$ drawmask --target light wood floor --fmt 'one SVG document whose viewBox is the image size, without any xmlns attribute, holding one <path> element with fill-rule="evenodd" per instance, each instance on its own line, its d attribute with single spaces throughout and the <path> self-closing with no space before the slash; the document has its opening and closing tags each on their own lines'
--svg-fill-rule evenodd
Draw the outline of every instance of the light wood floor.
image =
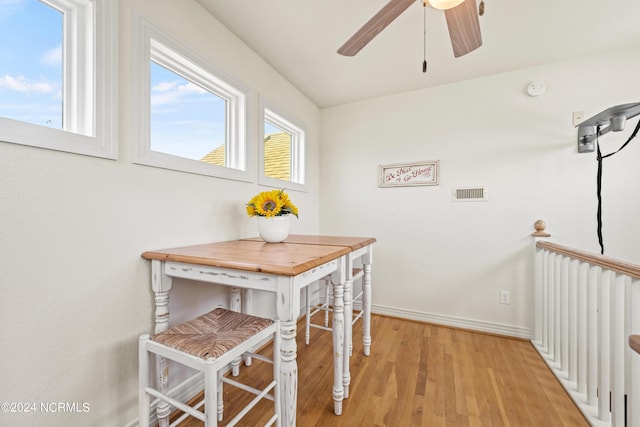
<svg viewBox="0 0 640 427">
<path fill-rule="evenodd" d="M 343 402 L 343 416 L 333 415 L 332 386 L 331 333 L 313 329 L 311 346 L 304 345 L 304 321 L 299 322 L 298 344 L 299 387 L 297 425 L 303 427 L 426 426 L 529 426 L 552 427 L 589 425 L 528 341 L 507 338 L 374 315 L 372 319 L 372 348 L 370 357 L 362 356 L 361 323 L 354 330 L 354 349 L 351 361 L 351 396 Z M 252 397 L 231 387 L 225 386 L 225 422 L 230 420 L 240 404 L 245 405 Z M 262 401 L 240 424 L 244 426 L 262 426 L 272 413 L 272 402 Z M 269 381 L 271 365 L 256 361 L 250 368 L 242 368 L 241 379 L 249 375 L 259 383 Z M 191 419 L 181 423 L 182 427 L 203 426 L 202 422 Z"/>
</svg>

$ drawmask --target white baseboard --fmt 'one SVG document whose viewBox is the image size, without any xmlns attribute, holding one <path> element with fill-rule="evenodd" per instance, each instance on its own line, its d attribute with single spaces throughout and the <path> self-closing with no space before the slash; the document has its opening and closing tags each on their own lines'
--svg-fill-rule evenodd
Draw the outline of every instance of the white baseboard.
<svg viewBox="0 0 640 427">
<path fill-rule="evenodd" d="M 419 311 L 372 304 L 372 313 L 394 317 L 459 328 L 525 339 L 533 339 L 533 331 L 528 328 L 478 320 L 437 314 L 433 314 Z"/>
</svg>

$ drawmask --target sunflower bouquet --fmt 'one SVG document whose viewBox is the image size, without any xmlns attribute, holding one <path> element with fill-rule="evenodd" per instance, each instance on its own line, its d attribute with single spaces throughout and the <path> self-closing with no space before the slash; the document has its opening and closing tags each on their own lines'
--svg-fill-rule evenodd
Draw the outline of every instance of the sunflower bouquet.
<svg viewBox="0 0 640 427">
<path fill-rule="evenodd" d="M 246 208 L 248 216 L 252 217 L 255 216 L 272 217 L 292 214 L 298 217 L 298 209 L 291 201 L 283 189 L 280 190 L 276 189 L 275 190 L 265 191 L 260 193 L 255 196 L 247 203 Z"/>
</svg>

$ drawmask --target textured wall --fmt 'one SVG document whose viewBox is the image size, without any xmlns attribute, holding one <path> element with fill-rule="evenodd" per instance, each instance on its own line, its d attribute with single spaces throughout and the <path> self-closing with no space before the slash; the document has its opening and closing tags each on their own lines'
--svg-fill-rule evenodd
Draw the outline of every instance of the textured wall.
<svg viewBox="0 0 640 427">
<path fill-rule="evenodd" d="M 576 154 L 576 130 L 572 125 L 572 111 L 585 111 L 585 119 L 613 105 L 639 101 L 636 85 L 640 64 L 638 49 L 574 61 L 543 66 L 330 108 L 322 110 L 321 207 L 321 232 L 372 235 L 378 238 L 374 254 L 374 303 L 376 310 L 392 314 L 526 336 L 532 329 L 531 233 L 535 219 L 545 219 L 554 241 L 597 252 L 596 227 L 596 154 Z M 640 141 L 636 141 L 614 158 L 605 160 L 604 195 L 605 236 L 609 255 L 640 263 L 639 178 Z M 440 186 L 377 188 L 378 164 L 440 159 Z M 490 194 L 487 202 L 451 203 L 450 190 L 459 186 L 486 186 Z M 602 139 L 604 153 L 610 151 L 632 132 L 636 117 L 622 134 L 609 134 Z M 528 83 L 537 80 L 547 83 L 546 95 L 534 99 L 525 94 Z M 499 305 L 500 290 L 511 291 L 511 305 Z"/>
<path fill-rule="evenodd" d="M 148 263 L 139 257 L 146 250 L 258 235 L 255 221 L 245 217 L 244 203 L 266 187 L 131 164 L 132 128 L 130 106 L 133 81 L 131 74 L 131 34 L 133 9 L 213 62 L 223 64 L 225 71 L 303 120 L 308 138 L 308 193 L 294 192 L 290 195 L 301 211 L 300 220 L 291 222 L 294 232 L 318 232 L 318 109 L 193 1 L 126 1 L 120 1 L 119 104 L 119 160 L 113 161 L 9 144 L 0 142 L 0 332 L 2 347 L 0 402 L 89 402 L 89 412 L 45 414 L 0 414 L 0 425 L 93 426 L 125 426 L 137 418 L 137 336 L 152 329 L 153 310 Z M 226 300 L 224 289 L 196 284 L 175 283 L 170 302 L 175 321 L 192 317 Z"/>
</svg>

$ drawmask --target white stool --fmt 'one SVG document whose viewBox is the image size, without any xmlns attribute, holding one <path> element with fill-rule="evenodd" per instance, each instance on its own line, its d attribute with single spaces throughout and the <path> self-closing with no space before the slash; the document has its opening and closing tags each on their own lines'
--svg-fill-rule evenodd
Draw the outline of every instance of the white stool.
<svg viewBox="0 0 640 427">
<path fill-rule="evenodd" d="M 315 328 L 329 331 L 333 330 L 328 326 L 329 320 L 329 312 L 334 311 L 330 305 L 332 286 L 330 277 L 325 277 L 319 280 L 319 286 L 315 291 L 311 291 L 308 286 L 306 296 L 306 317 L 305 340 L 305 344 L 309 346 L 310 340 L 310 328 Z M 362 302 L 363 291 L 361 287 L 356 295 L 353 287 L 356 281 L 362 278 L 364 273 L 363 269 L 355 268 L 353 270 L 351 283 L 353 296 L 351 301 L 352 313 L 351 324 L 346 324 L 351 328 L 363 314 L 363 309 L 356 312 L 353 308 L 356 301 Z M 319 293 L 324 290 L 324 301 L 311 305 L 312 295 Z M 324 317 L 323 324 L 313 323 L 311 318 L 320 311 L 324 311 Z M 350 356 L 352 353 L 352 340 L 345 349 L 345 353 L 348 349 Z"/>
<path fill-rule="evenodd" d="M 224 382 L 255 394 L 255 398 L 232 420 L 226 425 L 233 426 L 253 408 L 261 399 L 266 398 L 274 401 L 274 414 L 265 425 L 280 425 L 280 396 L 278 382 L 280 364 L 279 333 L 279 322 L 232 311 L 221 308 L 217 308 L 211 312 L 151 337 L 147 334 L 141 336 L 139 342 L 139 426 L 144 427 L 149 426 L 150 397 L 152 396 L 186 412 L 170 426 L 176 425 L 190 415 L 204 422 L 205 427 L 217 426 L 217 422 L 222 420 L 223 412 L 222 383 Z M 149 358 L 151 354 L 169 359 L 204 373 L 204 400 L 192 407 L 175 399 L 150 385 L 149 370 Z M 268 359 L 263 356 L 251 353 L 254 358 L 273 362 L 273 381 L 262 390 L 255 389 L 223 376 L 224 371 L 228 368 L 232 361 L 255 348 L 269 338 L 273 340 L 273 359 Z M 204 403 L 204 413 L 198 410 Z"/>
</svg>

